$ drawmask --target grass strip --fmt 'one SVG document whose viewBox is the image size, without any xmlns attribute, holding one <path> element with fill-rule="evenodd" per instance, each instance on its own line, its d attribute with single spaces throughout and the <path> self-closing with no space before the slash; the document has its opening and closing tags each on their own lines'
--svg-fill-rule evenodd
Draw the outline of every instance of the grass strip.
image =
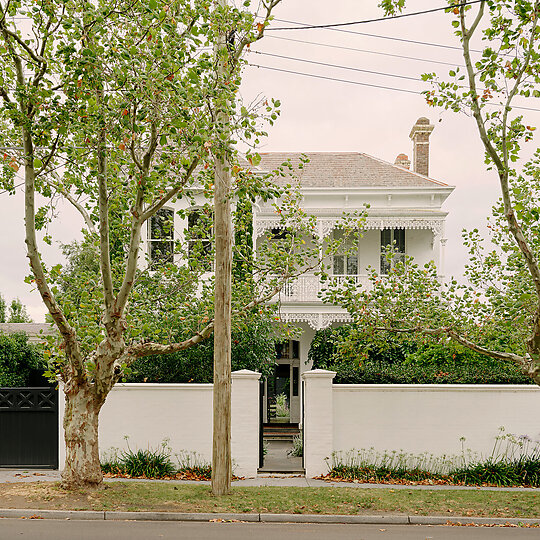
<svg viewBox="0 0 540 540">
<path fill-rule="evenodd" d="M 108 483 L 103 490 L 66 492 L 56 483 L 24 484 L 0 484 L 0 508 L 25 508 L 71 510 L 205 512 L 329 514 L 394 514 L 491 517 L 540 518 L 540 492 L 468 491 L 440 490 L 375 489 L 332 487 L 309 488 L 289 487 L 234 487 L 230 495 L 219 498 L 212 497 L 209 485 L 185 485 L 157 483 Z"/>
</svg>

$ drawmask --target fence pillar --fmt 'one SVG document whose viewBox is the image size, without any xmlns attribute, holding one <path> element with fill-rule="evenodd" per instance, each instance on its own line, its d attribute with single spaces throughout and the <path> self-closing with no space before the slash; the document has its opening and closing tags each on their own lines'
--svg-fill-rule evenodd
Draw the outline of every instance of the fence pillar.
<svg viewBox="0 0 540 540">
<path fill-rule="evenodd" d="M 233 473 L 238 476 L 255 477 L 259 463 L 259 381 L 261 374 L 250 370 L 240 370 L 232 373 L 232 416 L 231 439 L 233 466 Z"/>
<path fill-rule="evenodd" d="M 332 381 L 337 372 L 318 369 L 302 373 L 304 385 L 304 463 L 305 473 L 308 478 L 325 474 L 328 470 L 326 459 L 330 457 L 333 451 L 333 404 Z"/>
</svg>

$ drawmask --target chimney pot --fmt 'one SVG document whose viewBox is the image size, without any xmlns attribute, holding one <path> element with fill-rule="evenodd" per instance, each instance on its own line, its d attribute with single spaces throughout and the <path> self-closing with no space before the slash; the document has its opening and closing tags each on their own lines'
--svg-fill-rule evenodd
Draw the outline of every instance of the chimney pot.
<svg viewBox="0 0 540 540">
<path fill-rule="evenodd" d="M 434 128 L 430 123 L 428 118 L 420 117 L 412 128 L 409 136 L 413 142 L 413 171 L 425 176 L 429 176 L 429 138 Z"/>
<path fill-rule="evenodd" d="M 407 155 L 402 153 L 397 156 L 395 160 L 394 165 L 407 169 L 410 169 L 410 165 L 411 163 Z"/>
</svg>

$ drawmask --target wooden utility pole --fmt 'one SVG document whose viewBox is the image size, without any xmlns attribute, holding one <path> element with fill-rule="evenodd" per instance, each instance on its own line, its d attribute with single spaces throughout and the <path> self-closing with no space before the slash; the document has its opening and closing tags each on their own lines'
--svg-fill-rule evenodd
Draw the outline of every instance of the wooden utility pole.
<svg viewBox="0 0 540 540">
<path fill-rule="evenodd" d="M 218 96 L 216 100 L 217 109 L 216 114 L 219 141 L 214 149 L 215 165 L 214 210 L 215 255 L 214 376 L 213 399 L 213 446 L 212 469 L 212 492 L 216 497 L 230 493 L 232 472 L 231 457 L 231 291 L 232 269 L 232 226 L 230 197 L 231 185 L 230 167 L 228 158 L 229 130 L 229 121 L 228 100 Z M 216 46 L 217 70 L 217 83 L 218 89 L 223 86 L 227 76 L 227 62 L 228 52 L 225 32 L 221 29 Z M 215 0 L 216 9 L 222 11 L 227 5 L 227 0 Z"/>
</svg>

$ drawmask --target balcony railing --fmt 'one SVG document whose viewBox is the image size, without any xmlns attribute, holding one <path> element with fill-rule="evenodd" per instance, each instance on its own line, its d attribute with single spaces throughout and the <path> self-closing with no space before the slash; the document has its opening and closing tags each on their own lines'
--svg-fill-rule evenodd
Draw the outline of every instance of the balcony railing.
<svg viewBox="0 0 540 540">
<path fill-rule="evenodd" d="M 280 295 L 281 301 L 285 303 L 290 302 L 313 302 L 322 301 L 319 297 L 319 292 L 324 289 L 325 284 L 321 282 L 318 276 L 306 274 L 299 277 L 286 283 L 283 288 Z M 356 285 L 368 290 L 371 285 L 367 275 L 335 275 L 330 278 L 342 282 L 348 282 L 353 281 Z"/>
</svg>

